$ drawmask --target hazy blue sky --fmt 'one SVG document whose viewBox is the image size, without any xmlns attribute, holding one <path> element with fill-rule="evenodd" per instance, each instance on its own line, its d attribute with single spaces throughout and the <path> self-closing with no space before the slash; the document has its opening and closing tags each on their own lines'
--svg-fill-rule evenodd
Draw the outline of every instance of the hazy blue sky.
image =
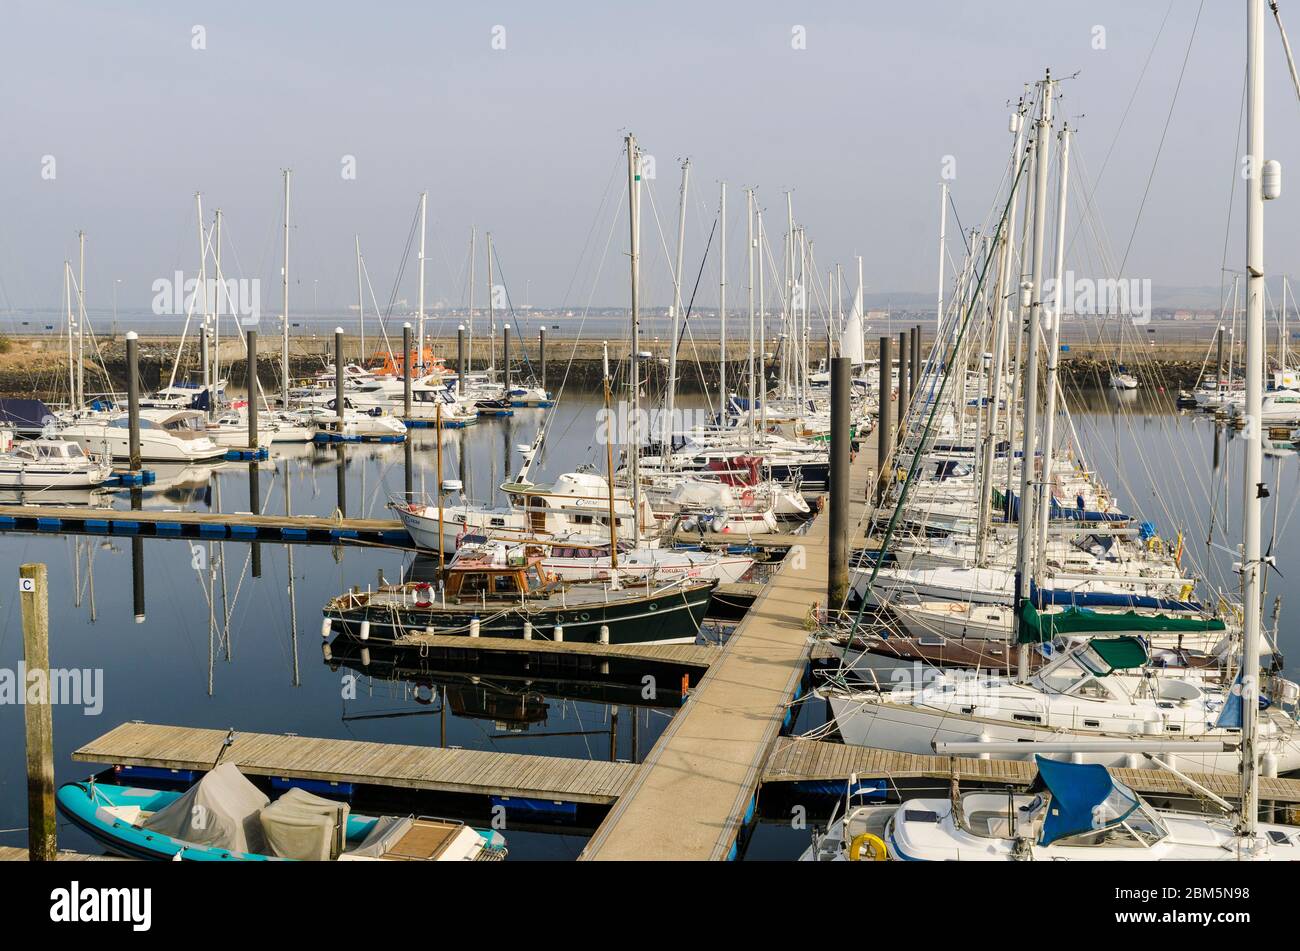
<svg viewBox="0 0 1300 951">
<path fill-rule="evenodd" d="M 743 295 L 743 185 L 758 186 L 773 237 L 783 228 L 785 188 L 794 188 L 796 217 L 809 229 L 821 270 L 864 254 L 867 285 L 876 290 L 930 292 L 934 284 L 940 160 L 956 156 L 955 202 L 967 226 L 983 217 L 1006 160 L 1008 104 L 1048 66 L 1065 77 L 1065 111 L 1079 127 L 1075 152 L 1093 180 L 1113 147 L 1096 199 L 1117 256 L 1123 255 L 1154 157 L 1199 4 L 1176 0 L 1140 87 L 1137 80 L 1170 3 L 1148 2 L 560 3 L 73 3 L 9 0 L 0 13 L 0 50 L 5 72 L 0 153 L 0 308 L 59 307 L 63 258 L 75 256 L 77 229 L 88 232 L 88 300 L 108 308 L 115 278 L 121 307 L 147 307 L 153 279 L 196 266 L 195 193 L 226 213 L 226 273 L 262 279 L 264 312 L 278 311 L 281 167 L 294 168 L 293 309 L 342 307 L 356 299 L 352 236 L 359 232 L 377 293 L 385 301 L 395 279 L 420 190 L 429 190 L 429 300 L 461 301 L 470 224 L 493 231 L 512 297 L 539 305 L 624 304 L 626 231 L 622 205 L 599 279 L 596 263 L 614 221 L 624 130 L 631 129 L 658 163 L 654 195 L 666 237 L 661 240 L 647 201 L 643 236 L 649 301 L 667 304 L 669 287 L 662 243 L 675 243 L 678 156 L 693 157 L 686 272 L 693 277 L 717 203 L 717 181 L 730 182 L 732 301 Z M 1125 272 L 1163 285 L 1218 285 L 1241 107 L 1245 12 L 1241 2 L 1206 2 L 1163 153 Z M 1291 185 L 1300 112 L 1271 19 L 1268 28 L 1268 157 L 1280 159 Z M 1269 270 L 1288 271 L 1297 235 L 1293 191 L 1269 206 Z M 1228 260 L 1242 259 L 1239 188 Z M 1300 5 L 1283 4 L 1283 15 L 1300 39 Z M 400 296 L 416 299 L 412 255 Z M 344 155 L 356 156 L 356 180 L 340 175 Z M 41 178 L 44 155 L 56 157 L 56 179 Z M 196 23 L 206 30 L 206 49 L 191 48 Z M 791 48 L 795 25 L 806 29 L 806 49 Z M 496 25 L 505 27 L 505 50 L 491 48 Z M 1095 25 L 1105 27 L 1105 50 L 1093 49 Z M 712 266 L 703 303 L 716 302 Z"/>
</svg>

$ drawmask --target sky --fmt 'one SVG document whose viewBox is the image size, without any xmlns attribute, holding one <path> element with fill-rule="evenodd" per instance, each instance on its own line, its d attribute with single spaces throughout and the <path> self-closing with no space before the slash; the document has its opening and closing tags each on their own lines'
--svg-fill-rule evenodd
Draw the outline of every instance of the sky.
<svg viewBox="0 0 1300 951">
<path fill-rule="evenodd" d="M 427 302 L 464 304 L 470 227 L 479 231 L 476 285 L 486 288 L 484 232 L 493 232 L 498 271 L 514 304 L 554 307 L 623 306 L 628 298 L 624 133 L 632 131 L 657 168 L 642 209 L 643 296 L 650 306 L 670 303 L 681 158 L 691 158 L 684 272 L 692 285 L 717 211 L 720 181 L 728 182 L 728 293 L 734 307 L 745 295 L 744 191 L 754 186 L 778 262 L 788 190 L 822 275 L 839 263 L 851 287 L 861 254 L 866 287 L 875 293 L 936 293 L 940 176 L 948 159 L 953 206 L 967 229 L 986 218 L 1007 162 L 1009 105 L 1048 68 L 1063 81 L 1058 111 L 1077 127 L 1071 175 L 1086 183 L 1115 260 L 1125 258 L 1124 274 L 1165 286 L 1219 287 L 1221 263 L 1240 264 L 1244 242 L 1238 142 L 1245 49 L 1245 5 L 1222 0 L 910 2 L 523 3 L 71 2 L 8 0 L 0 11 L 0 54 L 6 74 L 0 112 L 0 313 L 62 306 L 63 260 L 77 260 L 77 231 L 87 233 L 86 294 L 91 309 L 150 307 L 155 280 L 198 266 L 197 191 L 206 217 L 223 209 L 223 269 L 229 278 L 260 279 L 264 311 L 279 313 L 283 168 L 292 168 L 290 276 L 292 313 L 330 312 L 355 304 L 357 235 L 377 301 L 416 300 L 416 257 L 409 245 L 421 190 L 428 192 Z M 1268 155 L 1283 162 L 1284 193 L 1267 214 L 1269 272 L 1288 273 L 1300 233 L 1285 194 L 1300 111 L 1271 16 L 1266 23 Z M 715 246 L 703 273 L 700 301 L 715 307 L 718 275 Z M 1071 251 L 1079 270 L 1096 261 L 1096 242 L 1082 233 Z M 1282 3 L 1283 20 L 1300 36 L 1299 6 Z M 950 216 L 948 253 L 960 251 Z"/>
</svg>

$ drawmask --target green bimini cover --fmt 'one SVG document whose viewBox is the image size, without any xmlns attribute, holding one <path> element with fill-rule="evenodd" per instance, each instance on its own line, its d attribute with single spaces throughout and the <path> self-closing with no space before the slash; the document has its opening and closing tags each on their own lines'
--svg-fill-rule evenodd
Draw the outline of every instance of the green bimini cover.
<svg viewBox="0 0 1300 951">
<path fill-rule="evenodd" d="M 1225 632 L 1226 625 L 1220 618 L 1180 617 L 1164 615 L 1142 615 L 1132 610 L 1122 613 L 1104 613 L 1072 607 L 1060 612 L 1038 612 L 1027 598 L 1020 609 L 1017 642 L 1029 644 L 1051 641 L 1058 636 L 1169 633 L 1197 634 Z"/>
</svg>

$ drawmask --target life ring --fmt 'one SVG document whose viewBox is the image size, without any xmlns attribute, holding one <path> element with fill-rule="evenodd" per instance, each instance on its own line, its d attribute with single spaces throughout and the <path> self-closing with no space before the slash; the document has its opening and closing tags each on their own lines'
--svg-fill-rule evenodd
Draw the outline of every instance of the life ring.
<svg viewBox="0 0 1300 951">
<path fill-rule="evenodd" d="M 861 833 L 853 838 L 849 846 L 848 855 L 849 861 L 861 861 L 861 852 L 864 845 L 870 846 L 873 861 L 884 861 L 889 857 L 885 842 L 880 837 L 871 833 Z"/>
<path fill-rule="evenodd" d="M 432 683 L 419 682 L 414 685 L 413 692 L 413 698 L 416 703 L 423 705 L 430 705 L 434 699 L 435 693 Z M 420 692 L 421 688 L 429 690 L 429 694 L 427 698 L 421 696 Z"/>
</svg>

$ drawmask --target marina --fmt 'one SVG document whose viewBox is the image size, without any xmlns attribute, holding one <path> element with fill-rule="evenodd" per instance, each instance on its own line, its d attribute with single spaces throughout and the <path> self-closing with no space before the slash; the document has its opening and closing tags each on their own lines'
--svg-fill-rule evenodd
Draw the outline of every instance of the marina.
<svg viewBox="0 0 1300 951">
<path fill-rule="evenodd" d="M 72 12 L 16 7 L 14 138 L 27 172 L 10 176 L 0 240 L 0 575 L 0 860 L 19 919 L 191 937 L 200 923 L 273 939 L 390 940 L 372 909 L 404 912 L 395 940 L 445 940 L 444 921 L 523 934 L 580 894 L 587 930 L 627 928 L 685 862 L 743 887 L 752 924 L 823 909 L 806 884 L 870 861 L 867 927 L 922 937 L 973 926 L 975 909 L 1005 907 L 1021 926 L 1284 925 L 1288 881 L 1263 863 L 1300 861 L 1300 640 L 1290 576 L 1300 554 L 1300 331 L 1284 168 L 1292 164 L 1300 86 L 1285 1 L 998 8 L 759 4 L 572 11 L 438 9 L 210 11 L 198 25 L 180 11 L 104 11 L 72 0 Z M 137 122 L 164 112 L 193 119 L 169 142 Z M 1178 861 L 1195 874 L 1170 877 L 1131 864 Z M 444 863 L 413 880 L 409 863 Z"/>
</svg>

